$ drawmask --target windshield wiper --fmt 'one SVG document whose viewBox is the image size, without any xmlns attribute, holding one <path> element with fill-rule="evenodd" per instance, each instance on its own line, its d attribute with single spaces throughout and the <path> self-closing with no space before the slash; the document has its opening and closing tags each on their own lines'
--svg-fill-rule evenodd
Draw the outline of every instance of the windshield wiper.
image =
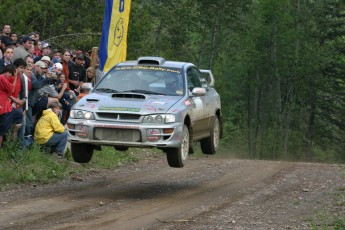
<svg viewBox="0 0 345 230">
<path fill-rule="evenodd" d="M 117 93 L 118 91 L 113 89 L 107 88 L 98 88 L 94 90 L 97 91 L 111 93 Z"/>
<path fill-rule="evenodd" d="M 136 90 L 132 90 L 122 91 L 125 92 L 132 92 L 137 93 L 150 94 L 161 95 L 161 93 L 154 92 L 152 91 L 146 90 L 134 89 Z"/>
</svg>

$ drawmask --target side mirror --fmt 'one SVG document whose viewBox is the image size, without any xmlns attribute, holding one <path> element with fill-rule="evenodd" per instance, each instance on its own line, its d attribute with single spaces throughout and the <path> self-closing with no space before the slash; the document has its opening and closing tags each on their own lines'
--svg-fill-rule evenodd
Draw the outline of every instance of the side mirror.
<svg viewBox="0 0 345 230">
<path fill-rule="evenodd" d="M 206 93 L 206 89 L 204 88 L 199 87 L 195 87 L 195 89 L 194 87 L 191 93 L 193 96 L 204 96 Z"/>
</svg>

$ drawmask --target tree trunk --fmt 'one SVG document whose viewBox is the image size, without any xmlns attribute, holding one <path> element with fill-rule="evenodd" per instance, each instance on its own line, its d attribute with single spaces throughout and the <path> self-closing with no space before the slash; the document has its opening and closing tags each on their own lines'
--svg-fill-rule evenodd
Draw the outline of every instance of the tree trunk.
<svg viewBox="0 0 345 230">
<path fill-rule="evenodd" d="M 314 98 L 315 100 L 316 95 L 313 96 L 311 100 L 312 100 L 311 105 L 309 116 L 308 127 L 306 137 L 307 135 L 306 152 L 306 159 L 307 161 L 311 161 L 313 158 L 313 151 L 312 149 L 314 136 L 315 120 L 316 108 L 316 104 Z"/>
</svg>

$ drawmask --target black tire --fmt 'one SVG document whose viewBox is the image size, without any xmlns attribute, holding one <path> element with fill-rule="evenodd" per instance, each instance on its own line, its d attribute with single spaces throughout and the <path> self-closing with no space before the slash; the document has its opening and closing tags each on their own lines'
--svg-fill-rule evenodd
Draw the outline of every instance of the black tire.
<svg viewBox="0 0 345 230">
<path fill-rule="evenodd" d="M 71 143 L 71 153 L 74 161 L 80 163 L 87 163 L 91 160 L 93 153 L 93 146 L 89 144 L 85 144 Z"/>
<path fill-rule="evenodd" d="M 201 149 L 204 155 L 205 154 L 210 155 L 214 155 L 216 152 L 219 145 L 220 135 L 220 124 L 219 119 L 216 115 L 215 118 L 213 126 L 210 132 L 210 136 L 200 141 Z"/>
<path fill-rule="evenodd" d="M 127 151 L 129 148 L 130 147 L 124 146 L 114 146 L 115 150 L 120 151 Z"/>
<path fill-rule="evenodd" d="M 167 160 L 170 167 L 179 168 L 183 168 L 188 157 L 189 150 L 189 146 L 190 138 L 189 131 L 186 125 L 185 124 L 183 128 L 182 135 L 181 146 L 177 148 L 167 148 L 166 150 Z"/>
</svg>

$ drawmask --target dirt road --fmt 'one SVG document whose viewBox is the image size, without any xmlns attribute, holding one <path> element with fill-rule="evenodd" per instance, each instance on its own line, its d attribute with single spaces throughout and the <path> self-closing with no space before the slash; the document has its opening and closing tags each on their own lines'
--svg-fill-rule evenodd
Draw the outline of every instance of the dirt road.
<svg viewBox="0 0 345 230">
<path fill-rule="evenodd" d="M 51 185 L 28 186 L 0 193 L 0 229 L 191 229 L 310 229 L 311 223 L 320 224 L 328 223 L 328 216 L 337 216 L 344 219 L 345 213 L 344 202 L 337 205 L 337 194 L 345 192 L 344 167 L 335 165 L 323 164 L 238 160 L 215 157 L 199 158 L 191 157 L 186 167 L 179 169 L 169 168 L 163 155 L 155 155 L 135 164 L 109 171 L 95 171 L 85 175 L 73 175 L 70 179 Z"/>
</svg>

